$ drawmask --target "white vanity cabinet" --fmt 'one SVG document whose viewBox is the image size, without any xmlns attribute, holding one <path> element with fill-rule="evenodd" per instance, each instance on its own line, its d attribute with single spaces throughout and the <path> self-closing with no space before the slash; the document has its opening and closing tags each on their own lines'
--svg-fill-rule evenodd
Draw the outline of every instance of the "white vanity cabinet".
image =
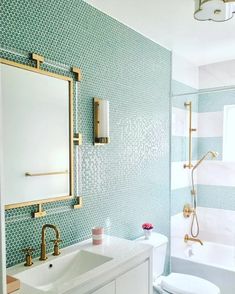
<svg viewBox="0 0 235 294">
<path fill-rule="evenodd" d="M 122 275 L 116 279 L 116 294 L 128 294 L 132 293 L 137 294 L 150 294 L 149 289 L 149 263 L 150 262 L 146 261 L 145 262 L 141 264 L 129 271 Z"/>
<path fill-rule="evenodd" d="M 91 239 L 79 243 L 68 247 L 61 250 L 61 254 L 57 256 L 48 255 L 48 259 L 44 262 L 34 259 L 34 263 L 32 267 L 25 267 L 23 263 L 8 269 L 7 273 L 21 281 L 21 294 L 29 294 L 36 293 L 41 294 L 45 293 L 42 289 L 48 289 L 54 293 L 59 289 L 58 293 L 63 294 L 153 294 L 152 269 L 152 246 L 111 236 L 105 236 L 103 243 L 100 245 L 94 246 Z M 38 276 L 41 276 L 39 281 Z"/>
<path fill-rule="evenodd" d="M 140 264 L 116 278 L 115 280 L 101 288 L 92 293 L 93 294 L 148 294 L 152 294 L 151 289 L 149 275 L 149 260 L 146 260 L 146 261 Z"/>
</svg>

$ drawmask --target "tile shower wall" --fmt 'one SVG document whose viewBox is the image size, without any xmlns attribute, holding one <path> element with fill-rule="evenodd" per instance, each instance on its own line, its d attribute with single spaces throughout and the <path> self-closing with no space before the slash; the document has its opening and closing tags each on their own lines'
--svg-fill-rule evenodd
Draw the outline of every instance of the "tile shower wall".
<svg viewBox="0 0 235 294">
<path fill-rule="evenodd" d="M 189 171 L 183 169 L 183 163 L 188 159 L 188 137 L 186 137 L 188 128 L 187 113 L 185 113 L 184 102 L 188 100 L 192 100 L 194 112 L 193 127 L 197 127 L 197 131 L 193 140 L 193 160 L 198 160 L 210 150 L 214 150 L 220 153 L 217 160 L 207 160 L 197 169 L 197 182 L 198 205 L 204 207 L 231 210 L 235 210 L 235 166 L 234 162 L 226 162 L 222 161 L 223 147 L 223 111 L 225 105 L 235 104 L 235 90 L 203 94 L 191 96 L 184 96 L 174 97 L 172 102 L 173 106 L 172 115 L 172 171 L 171 216 L 181 212 L 184 204 L 191 201 L 190 186 L 191 181 Z M 186 92 L 190 93 L 193 90 L 182 84 L 173 80 L 173 87 L 174 93 L 182 94 Z"/>
<path fill-rule="evenodd" d="M 188 110 L 185 106 L 184 103 L 188 101 L 192 101 L 193 117 L 193 127 L 197 129 L 198 95 L 194 95 L 178 96 L 186 93 L 192 93 L 198 90 L 178 81 L 174 80 L 172 82 L 172 92 L 176 95 L 172 99 L 172 126 L 171 159 L 171 164 L 172 168 L 171 175 L 171 215 L 174 215 L 180 213 L 185 203 L 190 203 L 191 199 L 191 190 L 190 171 L 183 168 L 184 163 L 187 163 L 188 159 L 188 141 L 189 143 L 188 134 Z M 198 141 L 196 135 L 193 139 L 192 159 L 197 161 L 198 155 Z"/>
<path fill-rule="evenodd" d="M 198 203 L 200 206 L 230 210 L 235 210 L 235 162 L 226 162 L 222 161 L 223 145 L 223 116 L 224 106 L 227 105 L 235 104 L 235 90 L 231 90 L 227 91 L 199 95 L 198 120 L 198 126 L 199 130 L 198 139 L 198 154 L 199 158 L 209 150 L 214 150 L 220 153 L 219 157 L 213 161 L 206 161 L 198 170 L 198 178 L 197 182 L 198 196 Z"/>
<path fill-rule="evenodd" d="M 79 117 L 79 129 L 83 133 L 84 145 L 75 149 L 76 171 L 81 166 L 79 190 L 82 194 L 84 202 L 83 208 L 78 210 L 71 209 L 71 201 L 44 205 L 49 215 L 43 218 L 33 220 L 29 215 L 35 210 L 34 206 L 6 211 L 6 229 L 7 267 L 23 261 L 22 248 L 29 246 L 36 248 L 35 257 L 39 255 L 41 226 L 45 223 L 55 223 L 60 228 L 64 247 L 90 237 L 91 226 L 100 225 L 104 226 L 107 233 L 126 238 L 134 238 L 141 234 L 141 224 L 145 221 L 154 222 L 157 231 L 169 235 L 169 126 L 171 53 L 165 49 L 80 0 L 63 1 L 59 0 L 44 1 L 40 0 L 3 0 L 1 9 L 2 29 L 2 47 L 38 53 L 51 60 L 70 66 L 77 66 L 82 69 L 83 79 L 79 88 L 79 104 L 74 113 L 75 118 Z M 110 100 L 110 127 L 111 143 L 106 146 L 93 147 L 93 118 L 92 99 L 95 96 Z M 3 57 L 27 63 L 25 59 L 11 53 L 3 53 Z M 52 237 L 48 231 L 48 240 Z"/>
</svg>

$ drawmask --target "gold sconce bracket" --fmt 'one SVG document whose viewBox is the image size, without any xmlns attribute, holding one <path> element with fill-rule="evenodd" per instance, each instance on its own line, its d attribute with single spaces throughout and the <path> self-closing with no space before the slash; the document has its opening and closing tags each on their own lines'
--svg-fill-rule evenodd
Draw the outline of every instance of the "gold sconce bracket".
<svg viewBox="0 0 235 294">
<path fill-rule="evenodd" d="M 72 67 L 72 72 L 74 72 L 77 76 L 77 81 L 79 81 L 80 82 L 82 78 L 82 76 L 81 69 L 77 67 Z"/>
<path fill-rule="evenodd" d="M 73 141 L 75 145 L 82 145 L 82 134 L 80 133 L 76 133 L 78 134 L 74 134 Z"/>
<path fill-rule="evenodd" d="M 80 196 L 78 196 L 77 199 L 77 204 L 73 205 L 74 210 L 75 209 L 78 209 L 82 207 L 83 203 L 82 201 L 82 197 Z"/>
<path fill-rule="evenodd" d="M 183 215 L 185 218 L 189 218 L 190 216 L 193 212 L 194 211 L 190 204 L 188 204 L 188 203 L 184 205 L 183 210 Z"/>
<path fill-rule="evenodd" d="M 40 55 L 33 53 L 32 54 L 32 59 L 36 61 L 36 68 L 39 69 L 40 69 L 40 64 L 44 62 L 44 57 Z"/>
<path fill-rule="evenodd" d="M 42 204 L 38 204 L 38 211 L 37 212 L 33 212 L 33 218 L 38 218 L 46 216 L 46 210 L 45 212 L 42 208 Z"/>
</svg>

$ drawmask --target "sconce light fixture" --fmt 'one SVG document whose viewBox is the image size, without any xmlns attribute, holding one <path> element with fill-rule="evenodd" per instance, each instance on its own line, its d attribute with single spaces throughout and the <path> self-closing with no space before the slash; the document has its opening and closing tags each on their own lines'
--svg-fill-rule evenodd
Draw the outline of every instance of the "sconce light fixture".
<svg viewBox="0 0 235 294">
<path fill-rule="evenodd" d="M 107 144 L 110 142 L 109 131 L 109 101 L 97 98 L 94 98 L 94 145 L 100 145 Z"/>
</svg>

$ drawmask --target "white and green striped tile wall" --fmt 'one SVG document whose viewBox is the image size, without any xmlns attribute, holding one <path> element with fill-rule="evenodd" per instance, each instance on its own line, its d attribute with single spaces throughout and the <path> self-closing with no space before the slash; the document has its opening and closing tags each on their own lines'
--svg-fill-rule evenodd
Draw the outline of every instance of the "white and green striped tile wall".
<svg viewBox="0 0 235 294">
<path fill-rule="evenodd" d="M 171 153 L 172 163 L 172 187 L 171 214 L 174 215 L 181 212 L 184 204 L 191 201 L 190 190 L 190 181 L 189 172 L 182 168 L 184 162 L 188 160 L 187 114 L 187 110 L 185 109 L 184 102 L 190 100 L 193 104 L 193 126 L 198 129 L 193 138 L 193 160 L 198 160 L 209 150 L 214 150 L 220 153 L 218 157 L 215 161 L 208 160 L 199 168 L 197 176 L 198 205 L 207 207 L 225 209 L 235 210 L 235 164 L 230 162 L 222 162 L 223 144 L 223 111 L 225 105 L 235 104 L 235 90 L 196 95 L 178 96 L 173 97 L 172 106 L 173 106 L 172 115 L 172 149 Z M 173 93 L 180 94 L 194 92 L 197 91 L 177 81 L 172 81 Z"/>
</svg>

